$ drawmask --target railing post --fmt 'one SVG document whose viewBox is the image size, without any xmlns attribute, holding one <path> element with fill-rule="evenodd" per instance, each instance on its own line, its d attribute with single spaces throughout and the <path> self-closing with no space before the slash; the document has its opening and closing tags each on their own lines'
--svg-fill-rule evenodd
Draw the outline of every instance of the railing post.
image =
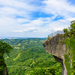
<svg viewBox="0 0 75 75">
<path fill-rule="evenodd" d="M 58 31 L 53 33 L 52 33 L 48 35 L 48 39 L 50 37 L 52 37 L 59 33 L 60 34 L 64 34 L 64 32 L 62 31 Z"/>
</svg>

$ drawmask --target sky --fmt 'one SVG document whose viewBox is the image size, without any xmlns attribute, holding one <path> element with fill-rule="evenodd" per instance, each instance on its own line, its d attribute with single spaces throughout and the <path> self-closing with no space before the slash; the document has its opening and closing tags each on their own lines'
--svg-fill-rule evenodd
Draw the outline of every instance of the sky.
<svg viewBox="0 0 75 75">
<path fill-rule="evenodd" d="M 46 37 L 50 34 L 54 32 L 60 30 L 64 30 L 62 29 L 67 28 L 69 27 L 71 23 L 69 23 L 73 20 L 75 20 L 75 0 L 0 0 L 0 38 L 3 37 Z"/>
</svg>

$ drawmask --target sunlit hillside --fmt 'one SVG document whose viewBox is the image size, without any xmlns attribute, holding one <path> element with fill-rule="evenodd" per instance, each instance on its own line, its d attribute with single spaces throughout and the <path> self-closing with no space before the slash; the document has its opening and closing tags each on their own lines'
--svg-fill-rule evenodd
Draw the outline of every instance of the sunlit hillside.
<svg viewBox="0 0 75 75">
<path fill-rule="evenodd" d="M 9 75 L 52 75 L 50 74 L 55 75 L 62 75 L 62 68 L 60 63 L 57 63 L 52 55 L 46 53 L 45 49 L 44 49 L 42 44 L 45 39 L 39 39 L 41 38 L 37 39 L 36 38 L 34 39 L 4 39 L 5 42 L 8 42 L 12 47 L 13 45 L 14 50 L 10 53 L 10 57 L 9 57 L 5 54 L 4 56 L 6 65 L 7 65 Z"/>
</svg>

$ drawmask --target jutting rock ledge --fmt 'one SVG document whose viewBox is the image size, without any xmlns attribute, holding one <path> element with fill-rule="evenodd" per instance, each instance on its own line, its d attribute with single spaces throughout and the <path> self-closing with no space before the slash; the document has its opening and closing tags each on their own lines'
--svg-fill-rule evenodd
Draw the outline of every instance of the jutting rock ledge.
<svg viewBox="0 0 75 75">
<path fill-rule="evenodd" d="M 60 40 L 64 39 L 62 36 L 62 34 L 57 34 L 57 35 L 52 37 L 48 40 L 45 40 L 43 43 L 43 45 L 47 53 L 52 54 L 57 62 L 61 63 L 62 67 L 62 75 L 68 75 L 67 72 L 67 70 L 65 64 L 65 59 L 64 54 L 67 54 L 69 50 L 68 44 L 66 47 L 66 44 L 60 43 Z M 72 62 L 69 64 L 72 65 Z"/>
</svg>

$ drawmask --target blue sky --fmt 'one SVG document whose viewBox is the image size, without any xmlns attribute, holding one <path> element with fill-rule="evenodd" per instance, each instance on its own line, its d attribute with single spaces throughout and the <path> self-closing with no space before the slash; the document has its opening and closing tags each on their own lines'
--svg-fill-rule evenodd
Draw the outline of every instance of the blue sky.
<svg viewBox="0 0 75 75">
<path fill-rule="evenodd" d="M 58 30 L 63 30 L 63 28 L 68 28 L 70 25 L 70 21 L 75 20 L 75 0 L 0 0 L 0 38 L 5 36 L 6 37 L 47 37 L 48 35 L 49 34 L 54 32 Z"/>
</svg>

